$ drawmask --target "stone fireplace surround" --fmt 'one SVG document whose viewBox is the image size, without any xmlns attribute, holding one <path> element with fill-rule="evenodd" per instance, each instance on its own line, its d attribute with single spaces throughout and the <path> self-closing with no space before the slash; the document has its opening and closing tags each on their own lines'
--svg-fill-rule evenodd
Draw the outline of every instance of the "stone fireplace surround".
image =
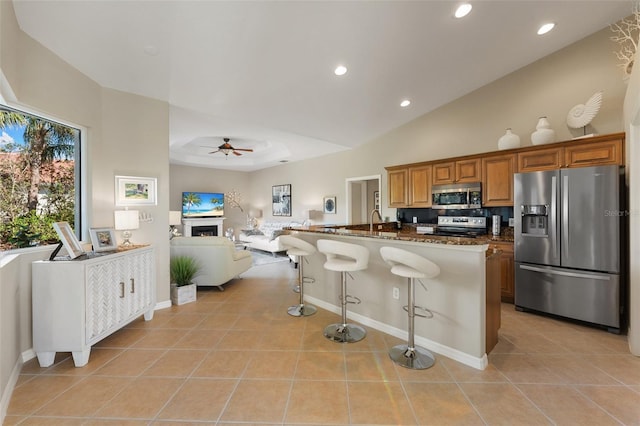
<svg viewBox="0 0 640 426">
<path fill-rule="evenodd" d="M 198 236 L 197 231 L 199 227 L 207 227 L 207 235 L 213 235 L 213 233 L 209 233 L 211 227 L 215 228 L 215 235 L 220 236 L 224 235 L 223 229 L 223 225 L 224 217 L 217 218 L 183 218 L 182 222 L 184 226 L 183 235 L 186 237 Z"/>
</svg>

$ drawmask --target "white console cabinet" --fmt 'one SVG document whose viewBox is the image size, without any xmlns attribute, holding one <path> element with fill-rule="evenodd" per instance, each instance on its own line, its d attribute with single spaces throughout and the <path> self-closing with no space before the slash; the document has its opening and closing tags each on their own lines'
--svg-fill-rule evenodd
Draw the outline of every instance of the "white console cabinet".
<svg viewBox="0 0 640 426">
<path fill-rule="evenodd" d="M 52 366 L 56 352 L 71 352 L 76 367 L 84 366 L 88 361 L 92 345 L 116 331 L 143 314 L 146 321 L 152 320 L 155 304 L 155 257 L 151 245 L 140 248 L 78 260 L 37 261 L 32 263 L 33 347 L 41 367 Z"/>
</svg>

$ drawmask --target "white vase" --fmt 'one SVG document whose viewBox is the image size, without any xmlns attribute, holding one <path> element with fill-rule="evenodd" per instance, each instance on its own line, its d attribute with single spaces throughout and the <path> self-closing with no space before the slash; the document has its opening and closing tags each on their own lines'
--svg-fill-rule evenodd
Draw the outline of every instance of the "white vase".
<svg viewBox="0 0 640 426">
<path fill-rule="evenodd" d="M 531 140 L 533 145 L 538 145 L 551 143 L 555 141 L 555 133 L 546 117 L 540 117 L 537 124 L 536 129 L 531 135 Z"/>
<path fill-rule="evenodd" d="M 510 128 L 506 128 L 506 132 L 503 136 L 499 138 L 498 143 L 498 149 L 500 150 L 517 148 L 520 147 L 520 137 L 516 134 L 514 134 Z"/>
</svg>

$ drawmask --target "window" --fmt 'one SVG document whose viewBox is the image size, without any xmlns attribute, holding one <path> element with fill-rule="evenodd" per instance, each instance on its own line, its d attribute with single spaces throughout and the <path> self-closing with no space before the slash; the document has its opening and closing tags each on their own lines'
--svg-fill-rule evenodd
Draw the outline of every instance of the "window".
<svg viewBox="0 0 640 426">
<path fill-rule="evenodd" d="M 20 248 L 57 242 L 58 237 L 51 224 L 60 221 L 67 221 L 74 229 L 78 237 L 81 228 L 80 217 L 80 183 L 80 150 L 81 130 L 54 120 L 0 105 L 0 250 Z"/>
</svg>

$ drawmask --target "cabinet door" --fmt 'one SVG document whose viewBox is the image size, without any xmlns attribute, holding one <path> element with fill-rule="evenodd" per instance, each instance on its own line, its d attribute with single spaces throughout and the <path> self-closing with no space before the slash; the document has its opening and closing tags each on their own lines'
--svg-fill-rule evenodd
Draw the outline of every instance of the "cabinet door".
<svg viewBox="0 0 640 426">
<path fill-rule="evenodd" d="M 481 178 L 481 161 L 478 157 L 477 159 L 466 160 L 456 161 L 455 166 L 456 175 L 455 182 L 458 183 L 476 182 L 480 182 Z"/>
<path fill-rule="evenodd" d="M 388 183 L 389 207 L 407 207 L 408 203 L 408 169 L 399 169 L 397 170 L 388 171 Z"/>
<path fill-rule="evenodd" d="M 569 145 L 564 148 L 564 166 L 569 168 L 576 167 L 583 167 L 601 165 L 622 165 L 624 160 L 623 155 L 622 140 L 618 139 L 614 140 L 589 143 L 582 143 L 574 145 Z"/>
<path fill-rule="evenodd" d="M 128 278 L 125 284 L 125 289 L 128 309 L 127 318 L 136 317 L 150 308 L 153 301 L 154 290 L 152 287 L 153 283 L 152 276 L 153 255 L 151 251 L 141 252 L 127 258 L 128 270 Z"/>
<path fill-rule="evenodd" d="M 501 250 L 500 264 L 501 284 L 501 301 L 507 303 L 514 303 L 514 277 L 515 271 L 513 243 L 508 243 L 495 243 L 490 246 L 490 248 L 496 248 Z"/>
<path fill-rule="evenodd" d="M 432 168 L 429 164 L 425 166 L 413 167 L 409 169 L 409 197 L 408 204 L 412 207 L 431 207 L 432 203 L 431 198 L 431 188 Z"/>
<path fill-rule="evenodd" d="M 443 163 L 432 164 L 432 170 L 433 184 L 449 184 L 455 182 L 455 162 L 445 162 Z"/>
<path fill-rule="evenodd" d="M 563 159 L 563 148 L 549 148 L 547 149 L 542 149 L 520 153 L 517 154 L 518 158 L 518 172 L 526 172 L 546 170 L 554 170 L 562 167 Z"/>
<path fill-rule="evenodd" d="M 515 167 L 515 154 L 500 155 L 482 158 L 482 186 L 483 206 L 513 206 L 513 178 Z"/>
<path fill-rule="evenodd" d="M 93 264 L 87 266 L 86 289 L 86 340 L 88 345 L 92 345 L 117 327 L 125 317 L 128 311 L 126 298 L 125 279 L 127 272 L 122 256 L 117 258 Z"/>
</svg>

